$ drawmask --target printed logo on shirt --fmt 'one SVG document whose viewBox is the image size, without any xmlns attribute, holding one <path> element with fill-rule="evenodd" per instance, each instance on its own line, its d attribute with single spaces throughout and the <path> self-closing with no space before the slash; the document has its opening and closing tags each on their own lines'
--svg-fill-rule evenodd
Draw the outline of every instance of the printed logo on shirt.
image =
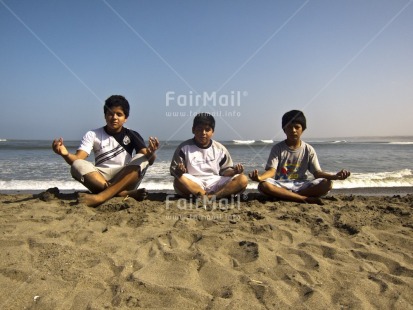
<svg viewBox="0 0 413 310">
<path fill-rule="evenodd" d="M 279 179 L 287 180 L 290 179 L 297 179 L 298 177 L 297 169 L 298 170 L 300 166 L 300 164 L 298 163 L 294 163 L 290 161 L 289 161 L 284 165 L 286 166 L 282 167 L 280 172 L 278 176 Z"/>
<path fill-rule="evenodd" d="M 209 156 L 205 157 L 199 156 L 194 156 L 190 161 L 193 165 L 197 165 L 206 164 L 213 162 L 217 159 L 214 158 Z"/>
<path fill-rule="evenodd" d="M 124 145 L 128 145 L 131 141 L 129 137 L 130 136 L 125 135 L 125 137 L 123 139 L 123 143 Z"/>
</svg>

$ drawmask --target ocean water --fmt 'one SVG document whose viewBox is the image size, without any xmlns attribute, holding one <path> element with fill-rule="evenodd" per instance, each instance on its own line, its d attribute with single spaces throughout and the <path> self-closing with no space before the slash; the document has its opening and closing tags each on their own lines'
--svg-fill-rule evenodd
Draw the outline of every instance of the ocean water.
<svg viewBox="0 0 413 310">
<path fill-rule="evenodd" d="M 413 186 L 413 136 L 405 137 L 346 138 L 334 139 L 309 139 L 305 140 L 315 148 L 323 171 L 335 173 L 341 169 L 351 170 L 352 174 L 347 180 L 334 182 L 334 188 L 385 187 Z M 40 191 L 52 187 L 57 187 L 61 190 L 67 191 L 76 190 L 85 190 L 85 187 L 71 178 L 69 171 L 69 167 L 61 157 L 53 153 L 51 146 L 51 141 L 25 140 L 12 140 L 0 139 L 0 191 Z M 264 140 L 234 140 L 230 141 L 221 141 L 228 149 L 235 163 L 243 163 L 246 173 L 256 169 L 263 171 L 266 162 L 272 145 L 278 141 Z M 157 153 L 157 161 L 149 168 L 141 185 L 149 190 L 173 190 L 172 183 L 173 179 L 169 172 L 170 161 L 175 150 L 180 141 L 161 141 L 161 146 Z M 74 153 L 80 141 L 65 141 L 65 145 Z M 257 183 L 250 182 L 248 189 L 256 189 Z M 90 161 L 94 160 L 92 154 Z"/>
</svg>

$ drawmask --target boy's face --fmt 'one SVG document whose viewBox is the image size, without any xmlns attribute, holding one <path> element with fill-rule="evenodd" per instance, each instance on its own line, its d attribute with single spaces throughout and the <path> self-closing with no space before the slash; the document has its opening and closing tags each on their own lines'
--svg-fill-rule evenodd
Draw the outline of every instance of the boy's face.
<svg viewBox="0 0 413 310">
<path fill-rule="evenodd" d="M 209 144 L 213 135 L 214 131 L 209 125 L 198 125 L 192 128 L 192 130 L 196 143 L 203 147 L 207 147 Z"/>
<path fill-rule="evenodd" d="M 303 129 L 301 124 L 297 123 L 289 123 L 288 125 L 284 127 L 284 131 L 287 137 L 287 140 L 290 142 L 297 142 L 301 140 L 301 136 L 303 132 Z"/>
<path fill-rule="evenodd" d="M 115 106 L 110 109 L 106 112 L 105 117 L 106 122 L 108 131 L 112 133 L 116 133 L 120 132 L 123 126 L 127 119 L 125 113 L 124 115 L 123 109 L 119 106 Z"/>
</svg>

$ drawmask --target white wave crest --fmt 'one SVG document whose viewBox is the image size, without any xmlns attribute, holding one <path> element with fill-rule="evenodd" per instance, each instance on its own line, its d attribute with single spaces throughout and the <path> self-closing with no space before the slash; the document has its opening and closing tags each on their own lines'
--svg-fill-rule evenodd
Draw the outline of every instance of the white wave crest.
<svg viewBox="0 0 413 310">
<path fill-rule="evenodd" d="M 255 140 L 233 140 L 234 143 L 239 144 L 251 144 L 255 142 Z"/>
<path fill-rule="evenodd" d="M 389 142 L 388 144 L 403 145 L 413 145 L 413 142 L 408 141 L 404 142 L 400 141 L 400 142 L 395 141 L 397 142 Z"/>
<path fill-rule="evenodd" d="M 353 173 L 348 179 L 341 181 L 335 181 L 333 187 L 336 188 L 348 188 L 371 187 L 408 187 L 413 186 L 413 175 L 412 170 L 408 169 L 405 169 L 397 171 L 390 172 L 370 173 Z"/>
</svg>

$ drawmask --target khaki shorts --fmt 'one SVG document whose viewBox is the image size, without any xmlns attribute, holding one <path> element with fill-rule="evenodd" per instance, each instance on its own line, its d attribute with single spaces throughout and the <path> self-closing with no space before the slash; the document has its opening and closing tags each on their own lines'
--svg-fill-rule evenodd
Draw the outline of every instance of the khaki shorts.
<svg viewBox="0 0 413 310">
<path fill-rule="evenodd" d="M 144 176 L 149 165 L 147 158 L 142 154 L 136 154 L 132 159 L 127 165 L 119 167 L 113 168 L 107 168 L 97 167 L 91 162 L 85 160 L 79 159 L 73 162 L 71 169 L 71 174 L 73 178 L 82 183 L 84 183 L 84 176 L 92 172 L 98 172 L 108 181 L 114 178 L 121 170 L 127 166 L 136 166 L 141 172 L 141 177 L 139 182 L 137 185 L 137 187 Z"/>
</svg>

